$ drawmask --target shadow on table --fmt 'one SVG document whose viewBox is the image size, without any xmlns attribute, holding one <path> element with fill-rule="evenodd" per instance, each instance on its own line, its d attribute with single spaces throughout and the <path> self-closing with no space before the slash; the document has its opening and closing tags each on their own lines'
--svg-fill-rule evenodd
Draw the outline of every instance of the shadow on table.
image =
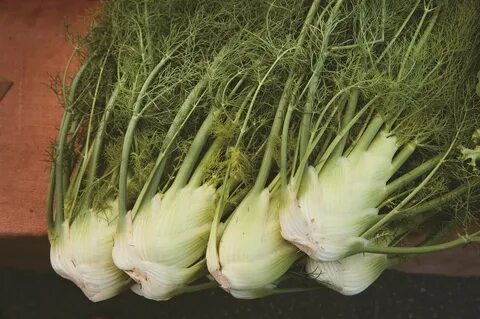
<svg viewBox="0 0 480 319">
<path fill-rule="evenodd" d="M 375 284 L 362 294 L 352 297 L 345 297 L 325 288 L 315 292 L 279 295 L 257 300 L 236 300 L 219 289 L 215 289 L 198 293 L 180 296 L 165 302 L 156 302 L 144 299 L 130 292 L 126 292 L 116 298 L 95 304 L 87 300 L 78 288 L 68 281 L 59 277 L 50 270 L 21 270 L 17 268 L 0 268 L 0 319 L 58 318 L 79 319 L 164 318 L 172 319 L 261 318 L 295 319 L 348 318 L 390 318 L 452 318 L 459 319 L 480 318 L 480 279 L 454 278 L 426 275 L 411 275 L 390 271 L 386 272 Z M 44 248 L 40 243 L 36 252 L 30 252 L 31 257 L 39 256 Z M 28 260 L 27 252 L 23 259 Z"/>
</svg>

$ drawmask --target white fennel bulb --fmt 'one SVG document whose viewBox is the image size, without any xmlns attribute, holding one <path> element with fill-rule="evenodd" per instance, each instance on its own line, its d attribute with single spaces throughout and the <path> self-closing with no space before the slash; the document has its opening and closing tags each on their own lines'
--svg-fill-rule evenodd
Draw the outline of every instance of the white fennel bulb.
<svg viewBox="0 0 480 319">
<path fill-rule="evenodd" d="M 218 256 L 210 250 L 207 254 L 207 260 L 209 271 L 219 283 L 222 288 L 238 298 L 248 299 L 261 297 L 272 293 L 276 287 L 277 282 L 300 256 L 296 248 L 281 237 L 278 216 L 278 210 L 280 203 L 278 196 L 271 196 L 268 188 L 260 192 L 253 192 L 244 199 L 229 218 L 218 244 Z"/>
<path fill-rule="evenodd" d="M 348 156 L 341 156 L 332 160 L 318 175 L 314 167 L 308 167 L 305 173 L 300 192 L 296 196 L 290 184 L 286 204 L 282 206 L 280 213 L 281 231 L 284 238 L 294 244 L 314 259 L 322 261 L 335 261 L 347 255 L 351 251 L 366 244 L 366 240 L 359 236 L 378 219 L 378 205 L 387 195 L 386 185 L 392 174 L 392 159 L 398 148 L 394 137 L 381 132 L 368 149 L 359 151 L 353 150 Z"/>
<path fill-rule="evenodd" d="M 344 295 L 354 295 L 360 293 L 370 286 L 381 274 L 382 272 L 390 266 L 390 262 L 386 255 L 380 254 L 371 254 L 367 253 L 353 255 L 337 261 L 320 262 L 308 257 L 306 266 L 306 270 L 310 277 L 322 284 Z"/>
<path fill-rule="evenodd" d="M 53 237 L 50 252 L 51 263 L 54 270 L 61 276 L 75 283 L 91 301 L 101 301 L 113 297 L 125 289 L 131 282 L 130 278 L 123 272 L 117 268 L 113 262 L 112 256 L 113 240 L 116 228 L 116 222 L 118 215 L 118 205 L 116 201 L 111 204 L 110 208 L 103 211 L 98 211 L 91 209 L 80 212 L 72 222 L 65 220 L 61 226 L 60 231 Z"/>
<path fill-rule="evenodd" d="M 214 187 L 205 185 L 198 187 L 187 186 L 179 189 L 170 188 L 165 194 L 157 194 L 142 208 L 138 211 L 136 216 L 132 216 L 131 210 L 126 216 L 125 223 L 116 234 L 113 256 L 116 265 L 136 281 L 132 288 L 134 292 L 147 298 L 155 300 L 167 300 L 183 292 L 190 283 L 206 274 L 206 266 L 204 256 L 214 212 L 216 195 Z"/>
</svg>

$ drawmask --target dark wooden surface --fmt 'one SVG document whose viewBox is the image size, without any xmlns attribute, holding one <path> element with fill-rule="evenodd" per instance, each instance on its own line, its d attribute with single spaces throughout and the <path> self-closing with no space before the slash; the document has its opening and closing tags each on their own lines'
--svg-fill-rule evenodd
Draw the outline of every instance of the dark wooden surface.
<svg viewBox="0 0 480 319">
<path fill-rule="evenodd" d="M 97 304 L 89 302 L 77 287 L 52 273 L 43 273 L 6 269 L 0 269 L 0 319 L 188 319 L 352 319 L 480 319 L 480 278 L 452 278 L 427 275 L 408 275 L 392 271 L 387 272 L 367 290 L 358 296 L 346 297 L 325 288 L 314 292 L 279 295 L 256 300 L 237 300 L 222 291 L 217 289 L 179 296 L 167 302 L 156 302 L 144 299 L 130 292 L 125 293 L 112 299 Z"/>
</svg>

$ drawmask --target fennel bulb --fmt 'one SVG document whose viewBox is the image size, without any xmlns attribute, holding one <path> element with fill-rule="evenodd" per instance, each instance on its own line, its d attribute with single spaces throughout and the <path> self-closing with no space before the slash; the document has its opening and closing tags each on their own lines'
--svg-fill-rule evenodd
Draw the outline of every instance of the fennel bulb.
<svg viewBox="0 0 480 319">
<path fill-rule="evenodd" d="M 50 258 L 53 269 L 61 276 L 75 283 L 90 300 L 95 302 L 104 300 L 113 297 L 130 285 L 130 278 L 114 265 L 111 253 L 116 226 L 116 220 L 118 216 L 118 205 L 116 201 L 111 203 L 111 208 L 100 212 L 92 209 L 79 213 L 70 225 L 68 219 L 61 224 L 61 229 L 52 240 L 50 252 Z"/>
<path fill-rule="evenodd" d="M 381 132 L 376 139 L 368 149 L 357 151 L 353 150 L 351 154 L 337 158 L 324 170 L 319 175 L 313 166 L 307 167 L 304 178 L 304 187 L 297 197 L 293 196 L 291 184 L 288 193 L 289 203 L 281 208 L 280 217 L 282 228 L 282 236 L 294 244 L 314 259 L 325 261 L 334 261 L 343 257 L 350 251 L 365 244 L 367 240 L 360 237 L 361 233 L 378 220 L 378 205 L 387 195 L 387 182 L 391 177 L 393 166 L 392 159 L 398 148 L 394 137 Z"/>
<path fill-rule="evenodd" d="M 306 264 L 306 271 L 311 278 L 328 287 L 344 295 L 348 296 L 357 294 L 363 291 L 371 285 L 391 263 L 386 255 L 380 254 L 357 254 L 337 261 L 323 262 L 319 262 L 309 257 Z"/>
<path fill-rule="evenodd" d="M 203 276 L 205 272 L 205 262 L 203 258 L 214 213 L 215 197 L 215 187 L 204 185 L 197 187 L 187 186 L 177 190 L 172 189 L 163 194 L 158 194 L 153 197 L 150 202 L 137 212 L 138 216 L 133 216 L 130 210 L 126 216 L 125 222 L 116 235 L 113 250 L 113 256 L 116 266 L 126 272 L 136 283 L 132 288 L 134 292 L 147 298 L 155 300 L 167 300 L 183 292 L 188 284 Z"/>
<path fill-rule="evenodd" d="M 300 256 L 296 248 L 284 240 L 280 234 L 280 227 L 278 219 L 278 210 L 281 199 L 277 196 L 272 196 L 267 188 L 259 193 L 248 194 L 228 219 L 218 244 L 218 257 L 210 257 L 207 252 L 207 264 L 210 272 L 219 283 L 223 289 L 237 297 L 250 298 L 260 297 L 266 294 L 270 294 L 275 290 L 277 282 Z"/>
</svg>

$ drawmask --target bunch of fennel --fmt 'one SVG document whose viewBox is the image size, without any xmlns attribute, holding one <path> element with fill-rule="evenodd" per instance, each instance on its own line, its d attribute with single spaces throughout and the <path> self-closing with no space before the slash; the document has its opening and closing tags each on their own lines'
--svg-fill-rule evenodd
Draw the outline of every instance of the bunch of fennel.
<svg viewBox="0 0 480 319">
<path fill-rule="evenodd" d="M 68 89 L 64 75 L 62 93 L 65 112 L 55 150 L 47 208 L 53 268 L 62 276 L 75 282 L 92 301 L 112 297 L 128 287 L 148 299 L 161 300 L 218 285 L 237 298 L 257 298 L 272 294 L 317 289 L 314 281 L 305 283 L 300 271 L 319 282 L 346 295 L 360 293 L 385 270 L 418 254 L 445 249 L 480 240 L 480 234 L 463 231 L 465 235 L 446 242 L 448 230 L 469 227 L 475 219 L 480 177 L 478 172 L 480 103 L 475 93 L 479 41 L 478 34 L 479 3 L 474 0 L 450 1 L 336 0 L 307 2 L 280 0 L 270 3 L 203 0 L 135 1 L 107 1 L 78 49 L 86 57 Z M 425 238 L 414 246 L 405 246 L 405 238 L 420 228 Z"/>
<path fill-rule="evenodd" d="M 52 266 L 57 273 L 77 284 L 90 300 L 97 301 L 112 297 L 131 284 L 130 278 L 114 265 L 112 254 L 115 233 L 119 227 L 118 215 L 126 205 L 131 205 L 140 194 L 141 187 L 146 183 L 157 152 L 163 151 L 160 143 L 168 138 L 168 131 L 181 98 L 188 99 L 187 90 L 201 92 L 191 83 L 197 80 L 199 72 L 204 72 L 210 56 L 218 53 L 219 47 L 226 39 L 224 35 L 235 28 L 235 24 L 224 24 L 224 19 L 229 17 L 228 9 L 217 11 L 216 15 L 206 14 L 214 7 L 211 2 L 199 2 L 196 7 L 186 11 L 178 1 L 159 4 L 147 1 L 140 5 L 125 1 L 105 4 L 89 34 L 79 42 L 75 53 L 87 57 L 68 88 L 66 70 L 61 86 L 65 110 L 55 151 L 47 206 Z M 126 140 L 132 110 L 142 107 L 142 133 Z M 135 154 L 127 167 L 123 165 L 122 148 L 125 140 L 133 141 L 134 146 L 130 150 Z M 129 193 L 125 193 L 119 183 L 123 183 L 127 174 Z M 168 63 L 161 77 L 157 78 L 160 68 Z M 184 19 L 190 22 L 180 27 L 179 21 Z M 203 83 L 204 88 L 209 80 L 207 74 Z M 210 41 L 218 33 L 217 42 Z M 157 26 L 152 30 L 150 24 Z"/>
<path fill-rule="evenodd" d="M 131 289 L 151 299 L 164 300 L 183 292 L 209 287 L 211 283 L 190 287 L 190 283 L 206 275 L 204 253 L 212 221 L 217 189 L 222 187 L 221 179 L 227 166 L 234 167 L 235 175 L 227 184 L 235 189 L 231 194 L 232 200 L 242 197 L 242 191 L 252 180 L 249 175 L 256 165 L 247 165 L 255 162 L 262 141 L 266 139 L 263 120 L 250 125 L 247 132 L 242 124 L 246 101 L 252 94 L 250 86 L 258 80 L 256 76 L 264 57 L 261 52 L 250 53 L 249 42 L 256 38 L 246 33 L 258 27 L 260 21 L 250 14 L 256 8 L 261 18 L 268 8 L 253 1 L 247 6 L 239 6 L 234 0 L 230 4 L 199 1 L 194 8 L 185 9 L 179 1 L 159 5 L 154 2 L 144 2 L 141 6 L 125 1 L 105 3 L 98 24 L 84 40 L 88 58 L 73 81 L 69 91 L 72 98 L 81 101 L 73 107 L 66 106 L 65 115 L 79 118 L 72 129 L 81 132 L 80 137 L 65 141 L 69 123 L 62 125 L 56 153 L 56 163 L 60 163 L 53 171 L 48 211 L 51 224 L 52 264 L 57 272 L 80 286 L 89 298 L 96 301 L 113 296 L 131 283 L 126 274 L 136 282 Z M 77 78 L 82 78 L 83 70 L 94 72 L 88 61 L 101 62 L 100 74 L 93 85 L 81 84 L 82 96 L 75 93 Z M 82 232 L 89 241 L 63 235 L 57 224 L 64 224 L 69 228 L 85 228 Z M 104 291 L 99 282 L 109 279 L 116 288 L 108 294 L 95 295 L 85 288 L 94 286 L 97 291 Z M 65 157 L 63 150 L 67 143 L 71 153 L 80 153 L 68 171 L 62 167 Z M 246 145 L 230 145 L 238 128 L 243 130 Z M 267 119 L 273 117 L 268 109 L 255 111 L 256 115 Z M 85 263 L 97 271 L 94 276 L 82 271 Z M 53 183 L 61 177 L 71 196 L 65 198 L 62 183 Z M 71 207 L 75 215 L 64 217 L 64 207 Z M 245 54 L 237 55 L 240 42 L 245 43 Z M 89 227 L 84 227 L 79 215 L 90 219 Z M 108 232 L 102 228 L 103 215 L 107 215 Z M 81 215 L 75 211 L 83 205 L 90 209 Z M 95 256 L 86 260 L 96 248 L 103 247 Z M 84 247 L 83 252 L 72 246 L 73 242 Z M 113 278 L 108 271 L 118 274 L 122 279 Z M 149 27 L 150 23 L 157 26 L 155 34 Z M 193 198 L 198 205 L 193 206 L 187 201 Z M 233 39 L 225 34 L 238 33 Z M 100 60 L 94 52 L 104 54 Z M 186 234 L 174 240 L 179 233 Z"/>
</svg>

